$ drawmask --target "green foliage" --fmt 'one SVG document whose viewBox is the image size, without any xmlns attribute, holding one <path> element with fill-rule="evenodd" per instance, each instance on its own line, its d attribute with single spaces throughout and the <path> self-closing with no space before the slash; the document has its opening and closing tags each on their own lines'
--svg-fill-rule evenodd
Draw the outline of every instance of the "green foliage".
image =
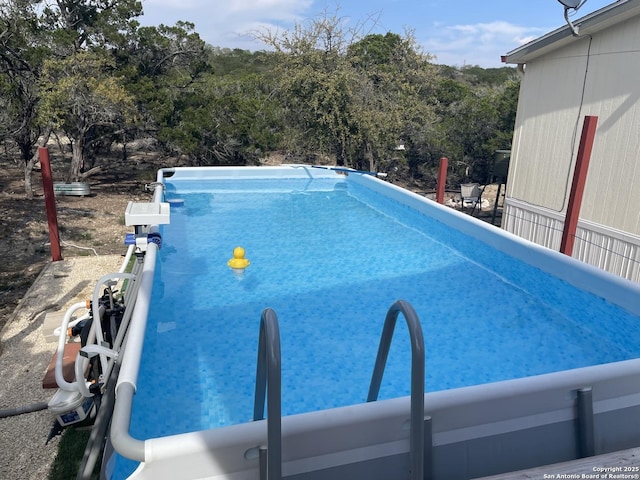
<svg viewBox="0 0 640 480">
<path fill-rule="evenodd" d="M 40 133 L 34 121 L 37 111 L 38 96 L 37 81 L 43 58 L 47 55 L 47 48 L 37 41 L 37 2 L 12 0 L 0 5 L 0 94 L 0 138 L 13 140 L 21 149 L 25 162 L 31 155 L 31 149 Z"/>
<path fill-rule="evenodd" d="M 274 103 L 269 97 L 270 91 L 259 75 L 248 75 L 238 79 L 204 75 L 190 94 L 181 96 L 165 126 L 159 132 L 158 137 L 184 155 L 188 156 L 193 165 L 234 165 L 253 164 L 266 152 L 277 147 L 278 131 Z"/>
<path fill-rule="evenodd" d="M 52 122 L 55 126 L 70 134 L 76 139 L 93 126 L 109 124 L 117 125 L 134 121 L 133 98 L 129 95 L 123 86 L 120 78 L 113 76 L 114 61 L 101 53 L 81 52 L 59 60 L 48 60 L 44 62 L 41 80 L 41 94 L 40 119 L 42 123 Z"/>
<path fill-rule="evenodd" d="M 257 74 L 264 75 L 269 75 L 274 66 L 275 61 L 275 56 L 268 52 L 263 51 L 251 52 L 246 50 L 236 49 L 223 49 L 216 47 L 211 47 L 209 51 L 208 63 L 217 77 L 232 77 L 238 79 L 248 74 L 253 75 Z"/>
<path fill-rule="evenodd" d="M 44 2 L 40 19 L 40 34 L 47 36 L 49 44 L 57 55 L 63 56 L 89 48 L 110 48 L 123 46 L 129 33 L 137 28 L 138 24 L 134 19 L 142 14 L 142 3 L 137 0 L 58 0 L 54 2 Z"/>
<path fill-rule="evenodd" d="M 40 83 L 40 99 L 39 120 L 42 125 L 50 124 L 63 131 L 72 141 L 73 153 L 70 171 L 68 179 L 76 181 L 80 178 L 80 171 L 84 163 L 87 148 L 100 141 L 106 133 L 121 130 L 134 123 L 137 117 L 134 100 L 124 87 L 121 79 L 113 71 L 115 64 L 112 58 L 101 51 L 79 51 L 61 60 L 50 59 L 44 62 Z"/>
<path fill-rule="evenodd" d="M 484 69 L 478 66 L 466 66 L 461 68 L 462 80 L 476 86 L 486 86 L 497 87 L 507 82 L 515 80 L 518 77 L 513 67 L 494 68 Z"/>
<path fill-rule="evenodd" d="M 508 68 L 483 70 L 479 67 L 466 67 L 462 69 L 439 65 L 431 101 L 438 119 L 432 130 L 430 141 L 418 148 L 420 154 L 413 164 L 417 170 L 416 176 L 423 176 L 427 183 L 434 185 L 437 172 L 438 160 L 441 156 L 449 157 L 450 173 L 448 180 L 452 186 L 468 181 L 483 182 L 489 181 L 495 149 L 510 149 L 519 87 L 519 80 L 514 69 Z"/>
<path fill-rule="evenodd" d="M 448 156 L 452 165 L 451 184 L 467 180 L 484 181 L 489 177 L 494 150 L 510 148 L 519 84 L 514 68 L 486 69 L 477 66 L 453 67 L 432 64 L 430 55 L 421 51 L 411 32 L 368 35 L 368 22 L 353 25 L 327 12 L 294 26 L 290 31 L 264 31 L 256 34 L 270 50 L 253 52 L 207 46 L 188 21 L 171 26 L 140 27 L 136 19 L 142 12 L 142 2 L 135 0 L 63 0 L 45 3 L 35 0 L 11 0 L 0 6 L 0 119 L 0 134 L 22 144 L 27 157 L 43 126 L 54 125 L 69 136 L 75 149 L 70 172 L 76 176 L 87 155 L 117 138 L 155 137 L 168 154 L 180 156 L 193 165 L 252 164 L 273 150 L 301 160 L 319 156 L 333 158 L 337 164 L 370 170 L 385 170 L 434 185 L 439 157 Z"/>
<path fill-rule="evenodd" d="M 296 150 L 300 157 L 316 153 L 333 156 L 337 164 L 370 170 L 390 170 L 435 185 L 438 159 L 447 155 L 456 167 L 449 181 L 475 180 L 482 181 L 488 177 L 494 150 L 509 148 L 516 103 L 517 78 L 513 69 L 482 69 L 478 67 L 457 68 L 432 65 L 430 56 L 419 49 L 411 33 L 400 35 L 393 33 L 359 36 L 358 32 L 348 31 L 340 18 L 325 13 L 286 32 L 261 34 L 261 38 L 276 51 L 277 92 L 282 106 L 289 144 L 283 145 L 286 151 Z M 404 151 L 395 148 L 400 144 L 406 146 Z"/>
</svg>

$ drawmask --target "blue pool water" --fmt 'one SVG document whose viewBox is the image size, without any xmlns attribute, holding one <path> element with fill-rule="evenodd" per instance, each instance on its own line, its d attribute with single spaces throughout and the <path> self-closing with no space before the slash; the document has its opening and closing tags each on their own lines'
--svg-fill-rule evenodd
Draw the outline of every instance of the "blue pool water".
<svg viewBox="0 0 640 480">
<path fill-rule="evenodd" d="M 640 357 L 640 324 L 638 318 L 533 267 L 516 260 L 415 211 L 345 179 L 313 179 L 242 180 L 242 190 L 237 181 L 167 181 L 167 197 L 184 199 L 184 206 L 171 209 L 171 224 L 164 227 L 133 413 L 131 434 L 140 440 L 246 422 L 252 415 L 260 314 L 266 306 L 274 309 L 279 317 L 282 346 L 282 413 L 286 415 L 365 402 L 386 311 L 399 298 L 411 302 L 422 322 L 426 347 L 426 391 L 436 391 Z M 410 345 L 404 322 L 398 322 L 379 395 L 381 399 L 409 395 Z M 251 264 L 240 279 L 226 265 L 237 245 L 244 247 Z M 130 473 L 134 465 L 121 459 L 115 479 Z"/>
</svg>

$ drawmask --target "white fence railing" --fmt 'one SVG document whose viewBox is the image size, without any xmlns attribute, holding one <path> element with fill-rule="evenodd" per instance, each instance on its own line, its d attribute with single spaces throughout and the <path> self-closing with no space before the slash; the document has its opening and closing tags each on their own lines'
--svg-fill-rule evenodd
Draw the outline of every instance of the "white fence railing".
<svg viewBox="0 0 640 480">
<path fill-rule="evenodd" d="M 576 229 L 573 257 L 587 263 L 640 284 L 640 237 L 629 233 L 584 220 L 580 220 Z M 545 208 L 511 198 L 506 198 L 503 215 L 502 229 L 538 244 L 557 251 L 560 247 L 564 222 L 564 214 Z"/>
</svg>

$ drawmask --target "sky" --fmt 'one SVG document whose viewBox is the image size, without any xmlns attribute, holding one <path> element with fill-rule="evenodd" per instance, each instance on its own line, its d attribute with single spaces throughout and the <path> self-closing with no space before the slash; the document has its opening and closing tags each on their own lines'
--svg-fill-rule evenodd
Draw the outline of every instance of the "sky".
<svg viewBox="0 0 640 480">
<path fill-rule="evenodd" d="M 138 19 L 143 26 L 173 25 L 178 21 L 188 21 L 195 24 L 195 30 L 205 42 L 215 47 L 244 49 L 253 51 L 269 49 L 266 45 L 255 38 L 252 32 L 283 32 L 310 19 L 317 18 L 324 12 L 344 19 L 346 29 L 364 27 L 364 34 L 393 32 L 399 34 L 411 31 L 424 51 L 435 56 L 434 63 L 456 66 L 478 65 L 484 68 L 502 67 L 501 56 L 532 40 L 565 25 L 564 7 L 556 0 L 286 0 L 142 0 L 144 15 Z M 569 18 L 573 21 L 614 2 L 614 0 L 587 0 L 575 15 Z"/>
</svg>

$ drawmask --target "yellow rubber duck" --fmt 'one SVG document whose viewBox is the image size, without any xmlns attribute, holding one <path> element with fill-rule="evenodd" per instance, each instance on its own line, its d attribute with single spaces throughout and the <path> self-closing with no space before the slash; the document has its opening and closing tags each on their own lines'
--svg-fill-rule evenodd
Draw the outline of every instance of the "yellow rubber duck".
<svg viewBox="0 0 640 480">
<path fill-rule="evenodd" d="M 245 249 L 239 246 L 233 249 L 233 257 L 227 263 L 230 268 L 237 270 L 243 270 L 250 265 L 250 261 L 245 258 Z"/>
</svg>

